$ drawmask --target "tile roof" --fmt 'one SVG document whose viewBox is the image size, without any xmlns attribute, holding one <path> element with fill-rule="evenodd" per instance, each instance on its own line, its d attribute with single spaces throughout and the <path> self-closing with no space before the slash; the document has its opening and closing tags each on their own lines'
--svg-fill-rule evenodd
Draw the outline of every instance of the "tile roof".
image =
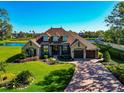
<svg viewBox="0 0 124 93">
<path fill-rule="evenodd" d="M 68 42 L 70 45 L 76 40 L 78 40 L 88 48 L 85 49 L 92 50 L 98 48 L 96 46 L 92 44 L 88 41 L 81 37 L 76 33 L 71 31 L 66 31 L 62 28 L 51 28 L 49 29 L 45 32 L 40 35 L 40 36 L 36 38 L 36 42 L 39 43 L 40 43 L 41 39 L 43 35 L 48 35 L 49 37 L 52 36 L 68 36 L 67 44 Z"/>
<path fill-rule="evenodd" d="M 70 32 L 70 34 L 72 34 L 74 38 L 75 36 L 75 39 L 79 40 L 81 43 L 85 45 L 87 50 L 90 50 L 97 49 L 97 47 L 91 43 L 87 40 L 86 40 L 78 35 L 78 34 L 74 32 Z"/>
</svg>

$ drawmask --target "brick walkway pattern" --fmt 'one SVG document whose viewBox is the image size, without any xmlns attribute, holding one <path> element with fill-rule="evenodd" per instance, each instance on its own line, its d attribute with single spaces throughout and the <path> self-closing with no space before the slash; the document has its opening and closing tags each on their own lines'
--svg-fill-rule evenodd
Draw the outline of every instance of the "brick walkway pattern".
<svg viewBox="0 0 124 93">
<path fill-rule="evenodd" d="M 95 60 L 85 61 L 75 62 L 76 66 L 76 70 L 72 79 L 68 86 L 66 87 L 65 92 L 124 92 L 124 85 L 119 82 L 112 74 L 112 73 L 105 68 L 102 63 L 97 62 L 97 60 L 93 59 Z"/>
</svg>

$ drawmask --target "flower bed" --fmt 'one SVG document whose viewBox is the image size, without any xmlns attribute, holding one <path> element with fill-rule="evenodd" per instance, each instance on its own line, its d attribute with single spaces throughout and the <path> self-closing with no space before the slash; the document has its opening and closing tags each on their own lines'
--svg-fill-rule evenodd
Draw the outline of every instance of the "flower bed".
<svg viewBox="0 0 124 93">
<path fill-rule="evenodd" d="M 48 65 L 52 65 L 58 63 L 58 61 L 56 59 L 51 57 L 51 58 L 44 59 L 43 62 L 47 63 Z"/>
<path fill-rule="evenodd" d="M 39 57 L 35 56 L 36 57 L 30 57 L 22 59 L 19 59 L 15 60 L 15 63 L 19 63 L 31 61 L 35 61 L 39 60 Z"/>
</svg>

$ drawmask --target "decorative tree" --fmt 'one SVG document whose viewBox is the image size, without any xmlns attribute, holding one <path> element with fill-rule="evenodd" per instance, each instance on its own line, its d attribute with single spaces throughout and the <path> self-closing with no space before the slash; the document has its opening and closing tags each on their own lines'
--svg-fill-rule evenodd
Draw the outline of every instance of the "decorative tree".
<svg viewBox="0 0 124 93">
<path fill-rule="evenodd" d="M 105 63 L 106 62 L 110 62 L 111 58 L 109 52 L 107 51 L 105 51 L 103 55 Z"/>
</svg>

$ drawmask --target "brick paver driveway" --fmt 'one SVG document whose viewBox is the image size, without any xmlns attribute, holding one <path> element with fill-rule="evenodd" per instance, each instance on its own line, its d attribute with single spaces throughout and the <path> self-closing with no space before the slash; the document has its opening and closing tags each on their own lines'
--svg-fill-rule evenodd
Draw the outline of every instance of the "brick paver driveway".
<svg viewBox="0 0 124 93">
<path fill-rule="evenodd" d="M 105 92 L 109 92 L 113 91 L 118 92 L 123 91 L 124 93 L 124 85 L 123 85 L 108 71 L 101 63 L 97 62 L 95 61 L 97 60 L 92 60 L 88 61 L 77 62 L 77 63 L 75 62 L 77 66 L 76 65 L 76 70 L 73 77 L 71 82 L 69 84 L 65 90 L 65 92 L 87 92 L 85 91 L 90 92 L 100 92 L 104 91 Z"/>
</svg>

